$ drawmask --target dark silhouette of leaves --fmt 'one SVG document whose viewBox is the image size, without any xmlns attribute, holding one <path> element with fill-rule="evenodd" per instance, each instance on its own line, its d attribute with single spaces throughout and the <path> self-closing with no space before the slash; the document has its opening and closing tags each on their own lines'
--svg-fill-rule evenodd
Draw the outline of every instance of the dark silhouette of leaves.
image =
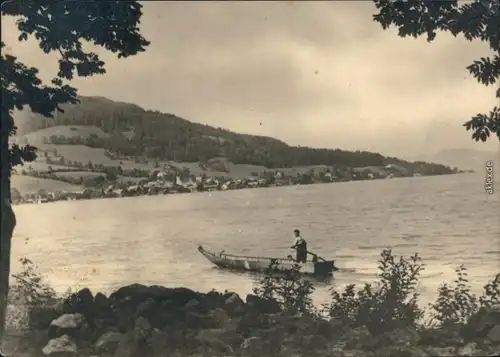
<svg viewBox="0 0 500 357">
<path fill-rule="evenodd" d="M 397 27 L 401 37 L 411 36 L 415 38 L 426 34 L 428 42 L 434 41 L 438 30 L 451 32 L 455 37 L 461 34 L 469 41 L 478 40 L 487 43 L 494 54 L 493 57 L 480 58 L 466 68 L 471 75 L 484 85 L 499 85 L 500 69 L 500 6 L 498 1 L 482 1 L 476 0 L 470 3 L 459 2 L 455 0 L 445 1 L 432 1 L 410 0 L 406 1 L 374 0 L 375 5 L 379 12 L 372 18 L 381 25 L 384 30 L 392 26 Z M 479 114 L 464 124 L 465 129 L 473 131 L 472 138 L 477 141 L 486 141 L 493 132 L 500 140 L 500 127 L 497 107 L 489 115 Z M 500 99 L 500 87 L 495 92 L 496 97 Z"/>
<path fill-rule="evenodd" d="M 482 58 L 479 60 L 475 61 L 467 67 L 468 71 L 481 83 L 487 86 L 495 83 L 497 79 L 500 75 L 500 58 L 497 54 L 493 59 L 489 58 Z"/>
<path fill-rule="evenodd" d="M 476 114 L 471 120 L 467 121 L 464 125 L 467 131 L 473 130 L 472 138 L 476 141 L 485 141 L 489 138 L 491 133 L 496 134 L 500 140 L 500 107 L 495 107 L 488 115 L 482 114 Z"/>
<path fill-rule="evenodd" d="M 25 41 L 33 35 L 44 53 L 56 52 L 60 55 L 58 76 L 52 80 L 50 85 L 42 84 L 36 68 L 26 66 L 11 55 L 2 55 L 1 61 L 2 73 L 2 110 L 1 143 L 2 159 L 2 168 L 1 172 L 2 184 L 7 196 L 10 191 L 9 173 L 13 166 L 36 159 L 35 148 L 31 146 L 22 148 L 15 145 L 9 148 L 8 137 L 16 134 L 12 113 L 14 109 L 22 110 L 27 106 L 34 112 L 50 119 L 55 111 L 64 112 L 60 105 L 65 103 L 78 104 L 76 89 L 66 84 L 64 80 L 71 80 L 75 75 L 83 77 L 105 73 L 104 64 L 96 53 L 84 50 L 84 42 L 104 48 L 120 57 L 127 57 L 143 52 L 149 44 L 140 34 L 138 27 L 142 13 L 139 2 L 103 1 L 15 1 L 2 2 L 1 12 L 2 16 L 14 16 L 18 18 L 17 27 L 20 32 L 18 41 Z M 2 53 L 6 45 L 1 42 Z"/>
</svg>

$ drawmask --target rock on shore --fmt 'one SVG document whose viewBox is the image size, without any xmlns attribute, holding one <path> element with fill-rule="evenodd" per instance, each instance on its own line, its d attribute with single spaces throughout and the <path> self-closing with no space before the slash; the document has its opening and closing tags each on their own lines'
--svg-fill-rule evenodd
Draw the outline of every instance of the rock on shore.
<svg viewBox="0 0 500 357">
<path fill-rule="evenodd" d="M 30 326 L 34 336 L 38 336 L 35 343 L 44 356 L 61 357 L 84 356 L 126 357 L 187 356 L 325 356 L 351 357 L 404 356 L 412 357 L 425 356 L 486 356 L 500 350 L 500 312 L 483 309 L 471 318 L 468 324 L 451 326 L 445 329 L 423 330 L 407 327 L 376 336 L 363 326 L 353 327 L 339 321 L 309 316 L 292 316 L 281 310 L 276 302 L 249 295 L 244 300 L 234 293 L 199 293 L 186 288 L 170 288 L 135 284 L 120 288 L 108 297 L 100 293 L 93 295 L 89 289 L 84 289 L 53 306 L 39 307 L 31 311 Z"/>
</svg>

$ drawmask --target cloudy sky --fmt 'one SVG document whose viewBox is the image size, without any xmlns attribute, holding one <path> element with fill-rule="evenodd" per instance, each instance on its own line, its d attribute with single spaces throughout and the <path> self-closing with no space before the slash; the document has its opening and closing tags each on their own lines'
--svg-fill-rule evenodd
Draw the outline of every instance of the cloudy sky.
<svg viewBox="0 0 500 357">
<path fill-rule="evenodd" d="M 450 148 L 468 148 L 499 150 L 498 140 L 492 140 L 486 144 L 473 143 L 461 125 L 472 115 L 490 110 L 496 103 L 493 88 L 485 88 L 468 75 L 465 67 L 475 59 L 490 52 L 485 45 L 442 34 L 430 44 L 423 39 L 398 38 L 395 30 L 384 31 L 371 19 L 376 10 L 371 2 L 310 2 L 306 3 L 238 2 L 145 2 L 141 31 L 151 43 L 146 52 L 132 58 L 119 60 L 101 50 L 102 57 L 107 63 L 107 75 L 73 81 L 82 95 L 104 96 L 116 100 L 136 103 L 144 108 L 177 114 L 189 120 L 242 132 L 273 136 L 295 145 L 376 151 L 397 156 L 413 156 Z M 44 55 L 33 41 L 19 43 L 12 21 L 2 21 L 3 39 L 20 59 L 41 69 L 43 78 L 51 78 L 56 71 L 56 56 Z"/>
</svg>

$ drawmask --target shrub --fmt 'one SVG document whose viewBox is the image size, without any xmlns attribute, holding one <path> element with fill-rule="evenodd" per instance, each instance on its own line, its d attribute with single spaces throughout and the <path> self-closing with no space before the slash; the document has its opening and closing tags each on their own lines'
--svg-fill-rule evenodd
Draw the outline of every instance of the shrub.
<svg viewBox="0 0 500 357">
<path fill-rule="evenodd" d="M 423 311 L 419 308 L 417 303 L 418 297 L 417 286 L 419 274 L 423 270 L 423 266 L 420 262 L 421 258 L 416 254 L 407 260 L 402 257 L 396 259 L 391 250 L 384 250 L 379 261 L 379 280 L 375 286 L 368 284 L 356 291 L 355 284 L 348 285 L 342 293 L 337 292 L 334 287 L 331 291 L 331 302 L 326 307 L 328 315 L 333 318 L 341 320 L 354 327 L 366 325 L 373 334 L 386 332 L 402 326 L 414 326 L 423 315 Z"/>
<path fill-rule="evenodd" d="M 13 274 L 12 276 L 15 282 L 11 288 L 16 295 L 28 304 L 32 305 L 54 303 L 57 299 L 57 295 L 54 289 L 49 286 L 44 280 L 37 267 L 29 258 L 20 258 L 19 260 L 23 268 L 19 274 Z"/>
<path fill-rule="evenodd" d="M 481 307 L 485 307 L 493 309 L 500 309 L 500 274 L 497 274 L 494 279 L 484 286 L 484 291 L 482 296 L 478 298 L 470 291 L 472 290 L 468 282 L 466 268 L 462 265 L 455 270 L 457 277 L 452 285 L 445 283 L 438 288 L 438 296 L 435 302 L 430 305 L 431 320 L 429 324 L 433 325 L 444 326 L 455 324 L 466 323 L 472 315 L 478 312 Z"/>
<path fill-rule="evenodd" d="M 466 270 L 463 265 L 455 270 L 457 277 L 453 284 L 443 283 L 438 289 L 438 296 L 436 301 L 430 305 L 431 313 L 431 319 L 436 321 L 440 324 L 444 325 L 460 323 L 465 323 L 472 313 L 478 310 L 478 301 L 476 296 L 471 293 L 471 289 L 468 283 Z"/>
<path fill-rule="evenodd" d="M 487 307 L 493 309 L 500 310 L 500 274 L 496 274 L 495 278 L 487 283 L 483 288 L 483 295 L 479 299 L 480 305 L 483 307 Z"/>
<path fill-rule="evenodd" d="M 312 295 L 315 290 L 314 285 L 308 280 L 300 276 L 300 266 L 295 264 L 290 271 L 276 273 L 276 265 L 278 264 L 273 262 L 258 282 L 257 286 L 253 290 L 254 294 L 262 298 L 267 299 L 275 300 L 285 312 L 295 313 L 314 314 L 316 313 L 312 300 Z"/>
<path fill-rule="evenodd" d="M 13 274 L 14 281 L 9 290 L 9 301 L 7 323 L 7 327 L 16 330 L 22 330 L 28 327 L 29 312 L 33 307 L 42 305 L 56 303 L 57 297 L 55 290 L 50 287 L 44 280 L 37 268 L 31 260 L 27 258 L 20 258 L 19 260 L 22 266 L 22 271 L 18 274 Z"/>
</svg>

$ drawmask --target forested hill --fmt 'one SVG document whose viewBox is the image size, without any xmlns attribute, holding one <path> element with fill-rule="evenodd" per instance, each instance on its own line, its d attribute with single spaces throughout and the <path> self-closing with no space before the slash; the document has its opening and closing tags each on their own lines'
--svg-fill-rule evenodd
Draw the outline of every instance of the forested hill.
<svg viewBox="0 0 500 357">
<path fill-rule="evenodd" d="M 270 168 L 281 168 L 310 165 L 333 165 L 354 167 L 373 166 L 383 166 L 389 164 L 396 164 L 410 169 L 417 164 L 420 173 L 425 165 L 424 173 L 451 173 L 451 169 L 445 166 L 435 164 L 413 163 L 368 152 L 294 147 L 274 138 L 234 133 L 227 130 L 191 122 L 171 114 L 145 110 L 137 105 L 113 101 L 102 97 L 81 97 L 81 104 L 64 106 L 65 113 L 59 113 L 51 120 L 31 114 L 23 115 L 23 120 L 17 123 L 19 127 L 18 131 L 20 135 L 58 125 L 80 125 L 97 127 L 109 135 L 103 136 L 94 135 L 86 138 L 53 136 L 46 139 L 53 144 L 80 144 L 97 148 L 104 148 L 119 155 L 130 156 L 143 156 L 160 160 L 171 160 L 181 162 L 202 162 L 215 157 L 223 157 L 236 164 L 248 164 L 261 165 Z"/>
</svg>

